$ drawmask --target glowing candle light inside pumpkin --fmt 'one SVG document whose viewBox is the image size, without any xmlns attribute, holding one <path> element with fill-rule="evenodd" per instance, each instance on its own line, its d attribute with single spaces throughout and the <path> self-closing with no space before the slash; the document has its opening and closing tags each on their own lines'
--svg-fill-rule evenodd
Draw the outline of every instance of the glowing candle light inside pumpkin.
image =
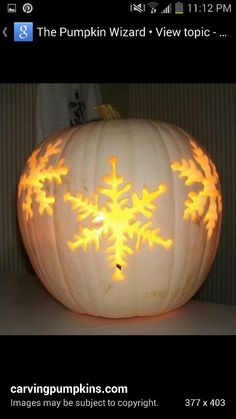
<svg viewBox="0 0 236 419">
<path fill-rule="evenodd" d="M 98 230 L 101 226 L 102 228 L 103 223 L 105 219 L 105 217 L 103 213 L 99 213 L 92 221 L 92 222 Z"/>
</svg>

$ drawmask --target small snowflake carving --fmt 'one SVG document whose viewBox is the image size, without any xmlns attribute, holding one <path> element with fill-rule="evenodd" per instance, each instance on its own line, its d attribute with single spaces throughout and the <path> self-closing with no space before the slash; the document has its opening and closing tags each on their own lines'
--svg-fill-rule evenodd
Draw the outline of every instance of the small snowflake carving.
<svg viewBox="0 0 236 419">
<path fill-rule="evenodd" d="M 19 198 L 24 191 L 25 197 L 22 206 L 27 221 L 34 216 L 32 207 L 33 197 L 34 197 L 39 206 L 39 213 L 43 214 L 45 210 L 50 216 L 54 212 L 52 207 L 55 202 L 55 197 L 46 193 L 45 188 L 45 181 L 50 182 L 54 181 L 60 185 L 62 181 L 61 177 L 68 173 L 68 168 L 64 166 L 64 160 L 62 159 L 54 166 L 48 166 L 49 161 L 51 156 L 59 153 L 61 149 L 60 146 L 63 140 L 58 140 L 53 144 L 48 144 L 43 154 L 39 158 L 40 149 L 35 150 L 27 161 L 28 167 L 28 173 L 21 176 L 18 187 L 18 196 Z"/>
<path fill-rule="evenodd" d="M 212 235 L 220 214 L 222 211 L 222 199 L 219 187 L 219 178 L 214 164 L 198 145 L 194 141 L 190 141 L 194 159 L 184 160 L 186 159 L 181 159 L 181 161 L 174 161 L 171 165 L 172 170 L 179 172 L 179 177 L 181 178 L 186 177 L 185 185 L 188 186 L 198 183 L 203 187 L 198 193 L 192 191 L 188 193 L 188 198 L 185 202 L 184 219 L 192 218 L 192 220 L 202 220 L 206 226 L 208 240 Z"/>
</svg>

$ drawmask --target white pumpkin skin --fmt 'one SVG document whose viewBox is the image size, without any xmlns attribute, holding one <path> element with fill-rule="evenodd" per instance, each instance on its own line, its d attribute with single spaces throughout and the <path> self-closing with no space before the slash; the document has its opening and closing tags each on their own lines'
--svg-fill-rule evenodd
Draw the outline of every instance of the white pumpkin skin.
<svg viewBox="0 0 236 419">
<path fill-rule="evenodd" d="M 55 196 L 55 202 L 51 204 L 52 214 L 45 211 L 39 213 L 39 196 L 32 194 L 31 201 L 32 216 L 27 219 L 24 207 L 27 190 L 18 190 L 18 218 L 23 241 L 34 269 L 43 284 L 54 297 L 71 310 L 79 313 L 112 318 L 121 318 L 139 316 L 151 316 L 173 310 L 187 302 L 197 291 L 208 274 L 216 252 L 219 236 L 221 220 L 221 214 L 218 210 L 218 219 L 209 239 L 203 217 L 183 219 L 186 198 L 189 192 L 194 191 L 198 193 L 201 188 L 200 184 L 185 185 L 186 177 L 179 178 L 179 172 L 172 170 L 171 164 L 182 159 L 193 160 L 193 154 L 190 143 L 191 137 L 182 130 L 170 124 L 142 119 L 121 119 L 95 122 L 65 130 L 47 139 L 38 146 L 37 161 L 44 155 L 48 145 L 53 144 L 60 138 L 60 151 L 50 157 L 44 168 L 55 167 L 61 159 L 65 159 L 62 165 L 68 168 L 67 174 L 61 176 L 61 184 L 57 180 L 45 181 L 42 188 L 48 196 Z M 92 198 L 95 192 L 98 194 L 99 208 L 107 204 L 109 198 L 98 192 L 98 186 L 106 186 L 103 177 L 111 173 L 111 157 L 117 158 L 117 174 L 125 179 L 120 188 L 130 182 L 132 188 L 121 197 L 129 200 L 124 206 L 132 207 L 131 194 L 135 191 L 140 198 L 144 187 L 150 192 L 155 191 L 163 183 L 168 189 L 153 202 L 155 206 L 150 219 L 137 212 L 136 219 L 142 224 L 152 221 L 152 229 L 160 227 L 159 235 L 165 240 L 172 240 L 172 244 L 168 249 L 156 243 L 151 249 L 147 241 L 136 250 L 137 237 L 126 241 L 134 253 L 126 256 L 127 267 L 121 267 L 124 278 L 120 280 L 114 280 L 113 275 L 116 268 L 109 265 L 106 249 L 113 242 L 108 240 L 112 232 L 105 234 L 100 240 L 100 249 L 97 251 L 93 242 L 86 251 L 81 247 L 72 251 L 68 244 L 85 227 L 93 229 L 93 220 L 89 217 L 78 221 L 78 211 L 74 210 L 70 202 L 65 200 L 66 193 L 76 197 L 80 192 L 84 198 Z M 29 163 L 22 174 L 29 175 Z"/>
</svg>

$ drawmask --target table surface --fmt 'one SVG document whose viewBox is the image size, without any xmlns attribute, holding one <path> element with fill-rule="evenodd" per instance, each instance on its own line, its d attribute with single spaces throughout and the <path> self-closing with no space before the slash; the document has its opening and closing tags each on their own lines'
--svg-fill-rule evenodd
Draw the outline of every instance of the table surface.
<svg viewBox="0 0 236 419">
<path fill-rule="evenodd" d="M 44 288 L 36 276 L 11 273 L 0 273 L 0 335 L 7 335 L 236 335 L 236 306 L 198 301 L 193 300 L 177 310 L 160 316 L 150 317 L 138 317 L 130 319 L 106 319 L 83 315 L 71 312 L 54 299 Z"/>
</svg>

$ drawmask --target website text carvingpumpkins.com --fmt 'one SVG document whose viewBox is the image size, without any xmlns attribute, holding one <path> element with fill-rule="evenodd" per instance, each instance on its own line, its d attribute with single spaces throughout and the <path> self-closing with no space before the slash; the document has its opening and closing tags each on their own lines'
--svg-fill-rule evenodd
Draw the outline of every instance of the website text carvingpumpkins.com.
<svg viewBox="0 0 236 419">
<path fill-rule="evenodd" d="M 69 385 L 61 386 L 43 386 L 35 384 L 28 386 L 11 386 L 10 391 L 13 394 L 27 394 L 25 395 L 34 394 L 41 394 L 45 396 L 50 396 L 60 394 L 64 394 L 62 395 L 68 394 L 74 396 L 78 394 L 99 394 L 104 393 L 108 394 L 110 393 L 114 394 L 118 393 L 120 394 L 124 394 L 128 393 L 128 386 L 104 386 L 106 387 L 99 386 L 95 386 L 87 384 L 83 385 L 81 382 L 79 385 L 73 386 Z"/>
</svg>

